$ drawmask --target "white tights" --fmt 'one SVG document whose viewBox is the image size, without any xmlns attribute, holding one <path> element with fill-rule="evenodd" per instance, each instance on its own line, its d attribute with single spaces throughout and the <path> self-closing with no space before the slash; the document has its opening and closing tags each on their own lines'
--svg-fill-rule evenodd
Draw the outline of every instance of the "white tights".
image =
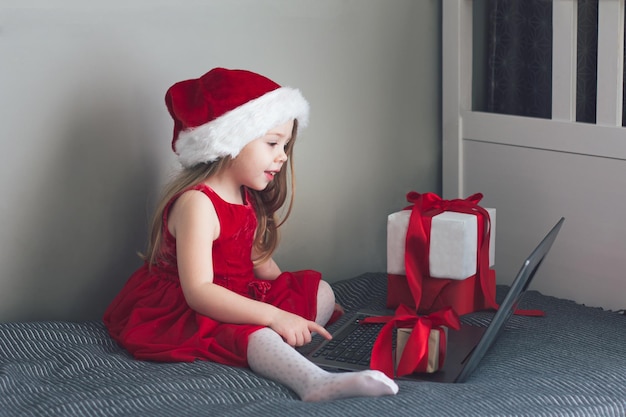
<svg viewBox="0 0 626 417">
<path fill-rule="evenodd" d="M 300 398 L 305 401 L 324 401 L 350 397 L 392 395 L 398 393 L 398 387 L 394 381 L 378 371 L 370 370 L 358 372 L 336 373 L 328 372 L 312 363 L 284 341 L 276 332 L 269 328 L 263 328 L 251 334 L 249 338 L 248 349 L 248 360 L 250 368 L 256 373 L 264 377 L 283 384 L 295 391 Z M 331 288 L 325 281 L 321 281 L 318 291 L 318 313 L 315 321 L 319 324 L 325 325 L 333 313 L 335 299 Z"/>
</svg>

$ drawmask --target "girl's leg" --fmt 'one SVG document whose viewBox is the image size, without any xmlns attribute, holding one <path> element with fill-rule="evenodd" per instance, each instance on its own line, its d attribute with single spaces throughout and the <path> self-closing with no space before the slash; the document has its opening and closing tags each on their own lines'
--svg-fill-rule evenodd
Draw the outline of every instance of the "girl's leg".
<svg viewBox="0 0 626 417">
<path fill-rule="evenodd" d="M 335 298 L 334 293 L 331 287 L 328 283 L 324 281 L 320 281 L 318 288 L 317 299 L 317 315 L 315 319 L 315 322 L 323 326 L 327 324 L 333 313 L 335 308 Z"/>
<path fill-rule="evenodd" d="M 277 333 L 267 327 L 250 334 L 248 348 L 248 360 L 250 368 L 259 375 L 283 384 L 295 391 L 300 398 L 305 401 L 324 401 L 350 397 L 392 395 L 398 393 L 398 387 L 394 381 L 378 371 L 370 370 L 358 372 L 336 373 L 327 372 L 312 363 L 284 341 Z"/>
</svg>

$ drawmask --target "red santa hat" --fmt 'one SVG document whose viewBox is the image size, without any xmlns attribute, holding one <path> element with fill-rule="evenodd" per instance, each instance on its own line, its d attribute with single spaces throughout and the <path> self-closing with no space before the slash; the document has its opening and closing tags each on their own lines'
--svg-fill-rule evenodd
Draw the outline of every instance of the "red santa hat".
<svg viewBox="0 0 626 417">
<path fill-rule="evenodd" d="M 299 127 L 305 127 L 308 123 L 309 105 L 298 89 L 281 86 L 266 77 L 249 71 L 215 68 L 199 78 L 178 82 L 167 90 L 165 101 L 170 114 L 174 120 L 172 147 L 184 167 L 190 167 L 200 163 L 211 162 L 228 155 L 235 158 L 244 146 L 251 141 L 264 135 L 271 129 L 292 119 L 297 119 Z"/>
</svg>

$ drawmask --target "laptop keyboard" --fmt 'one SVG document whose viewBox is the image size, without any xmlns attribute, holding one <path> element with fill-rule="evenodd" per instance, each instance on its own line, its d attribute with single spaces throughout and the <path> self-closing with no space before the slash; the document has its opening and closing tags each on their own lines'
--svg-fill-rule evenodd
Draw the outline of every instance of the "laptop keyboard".
<svg viewBox="0 0 626 417">
<path fill-rule="evenodd" d="M 361 365 L 366 366 L 370 366 L 371 351 L 375 341 L 383 325 L 381 324 L 370 324 L 360 325 L 358 320 L 364 317 L 356 317 L 353 323 L 315 352 L 313 353 L 312 357 L 322 357 L 326 359 L 344 363 Z"/>
</svg>

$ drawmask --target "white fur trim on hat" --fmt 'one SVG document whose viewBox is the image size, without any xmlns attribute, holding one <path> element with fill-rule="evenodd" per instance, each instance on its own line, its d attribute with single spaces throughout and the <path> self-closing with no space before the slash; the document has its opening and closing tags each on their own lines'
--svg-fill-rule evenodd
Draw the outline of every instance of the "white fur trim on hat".
<svg viewBox="0 0 626 417">
<path fill-rule="evenodd" d="M 297 119 L 299 128 L 308 126 L 309 105 L 299 90 L 287 87 L 282 87 L 265 94 L 242 105 L 203 125 L 180 132 L 174 148 L 183 167 L 190 167 L 200 163 L 211 162 L 228 155 L 235 158 L 247 143 L 264 135 L 271 129 L 293 119 Z"/>
</svg>

